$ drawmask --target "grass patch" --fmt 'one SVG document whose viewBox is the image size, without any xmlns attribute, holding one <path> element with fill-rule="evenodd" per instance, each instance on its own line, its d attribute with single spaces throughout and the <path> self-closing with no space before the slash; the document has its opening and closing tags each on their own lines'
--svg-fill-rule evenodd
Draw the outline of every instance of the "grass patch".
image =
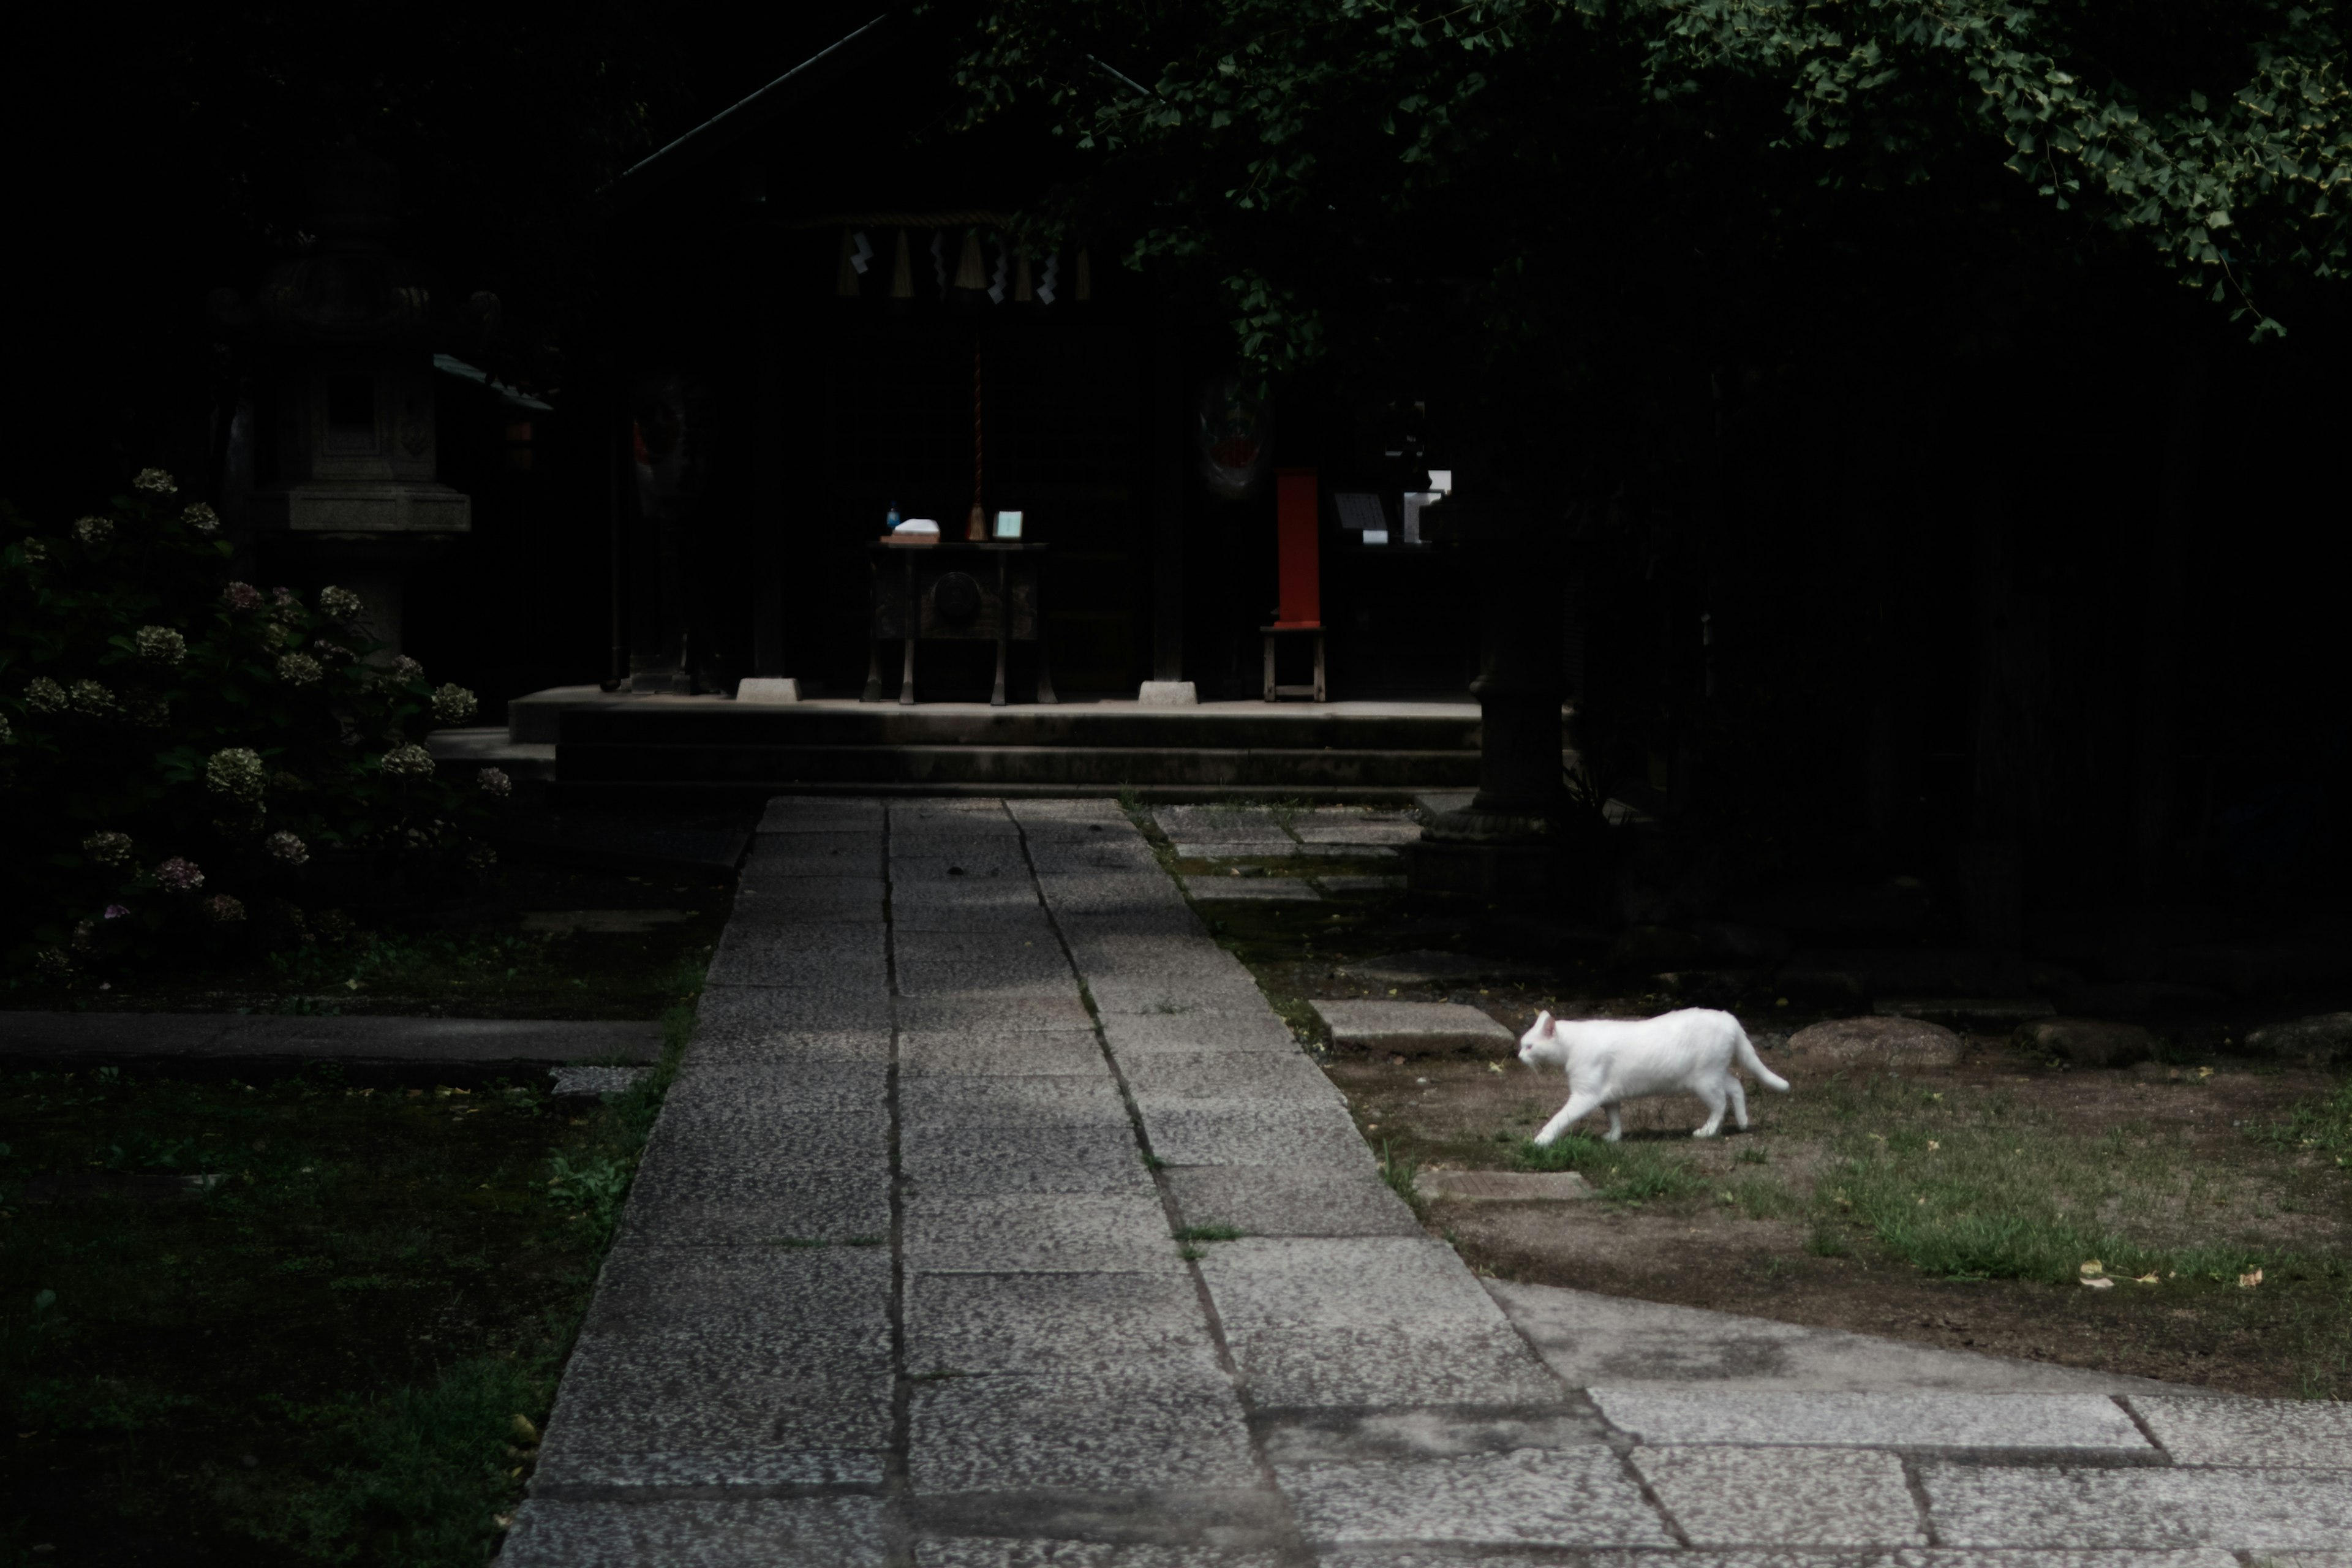
<svg viewBox="0 0 2352 1568">
<path fill-rule="evenodd" d="M 1182 1242 L 1223 1242 L 1239 1239 L 1247 1233 L 1232 1225 L 1213 1224 L 1183 1226 L 1173 1233 L 1174 1238 Z"/>
<path fill-rule="evenodd" d="M 1394 1154 L 1388 1142 L 1383 1140 L 1378 1170 L 1382 1181 L 1418 1215 L 1422 1212 L 1423 1200 L 1414 1185 L 1419 1167 L 1418 1163 Z"/>
<path fill-rule="evenodd" d="M 662 1062 L 631 1089 L 584 1112 L 557 1105 L 539 1082 L 354 1079 L 329 1066 L 251 1082 L 131 1071 L 0 1074 L 0 1279 L 24 1283 L 0 1293 L 0 1402 L 16 1445 L 0 1489 L 0 1561 L 146 1562 L 163 1539 L 210 1559 L 258 1565 L 352 1562 L 393 1565 L 482 1563 L 525 1483 L 560 1370 L 692 1019 L 692 985 L 672 991 Z"/>
<path fill-rule="evenodd" d="M 2331 1159 L 2340 1168 L 2352 1168 L 2352 1079 L 2347 1079 L 2332 1095 L 2303 1100 L 2295 1105 L 2287 1122 L 2263 1129 L 2257 1135 L 2258 1141 L 2275 1148 L 2297 1152 L 2313 1152 Z"/>
<path fill-rule="evenodd" d="M 1545 1147 L 1522 1139 L 1513 1152 L 1513 1163 L 1520 1170 L 1541 1172 L 1573 1171 L 1584 1175 L 1599 1195 L 1613 1201 L 1634 1204 L 1685 1198 L 1706 1192 L 1707 1181 L 1685 1160 L 1664 1155 L 1641 1143 L 1611 1143 L 1570 1132 Z"/>
</svg>

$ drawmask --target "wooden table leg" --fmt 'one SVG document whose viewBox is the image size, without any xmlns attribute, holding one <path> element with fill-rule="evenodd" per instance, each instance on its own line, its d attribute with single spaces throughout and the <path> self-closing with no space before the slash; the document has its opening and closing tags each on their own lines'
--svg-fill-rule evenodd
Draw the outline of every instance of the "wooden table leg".
<svg viewBox="0 0 2352 1568">
<path fill-rule="evenodd" d="M 1007 595 L 1007 555 L 1000 551 L 997 554 L 997 610 L 998 623 L 995 642 L 995 669 L 991 705 L 996 707 L 1007 706 L 1006 685 L 1011 616 L 1011 607 Z"/>
<path fill-rule="evenodd" d="M 881 700 L 881 679 L 879 661 L 879 639 L 869 636 L 869 656 L 868 668 L 861 700 L 866 702 L 876 702 Z"/>
<path fill-rule="evenodd" d="M 1321 703 L 1327 700 L 1325 650 L 1325 633 L 1318 629 L 1315 634 L 1314 655 L 1314 701 Z"/>
<path fill-rule="evenodd" d="M 1276 636 L 1268 631 L 1264 636 L 1264 668 L 1263 696 L 1265 702 L 1276 701 Z"/>
<path fill-rule="evenodd" d="M 915 679 L 916 647 L 919 626 L 919 607 L 915 590 L 914 565 L 910 548 L 905 565 L 905 631 L 901 689 L 898 698 L 899 705 L 915 705 L 914 683 Z"/>
<path fill-rule="evenodd" d="M 1043 561 L 1032 556 L 1032 570 L 1035 577 L 1035 643 L 1037 650 L 1037 701 L 1042 704 L 1057 704 L 1058 700 L 1051 680 L 1047 633 L 1043 601 Z"/>
</svg>

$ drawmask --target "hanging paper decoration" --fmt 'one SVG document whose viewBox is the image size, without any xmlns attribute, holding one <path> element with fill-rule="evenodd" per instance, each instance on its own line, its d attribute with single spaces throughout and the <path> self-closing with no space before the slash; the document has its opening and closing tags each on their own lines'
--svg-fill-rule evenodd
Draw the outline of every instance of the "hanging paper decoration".
<svg viewBox="0 0 2352 1568">
<path fill-rule="evenodd" d="M 996 263 L 992 274 L 987 292 L 992 304 L 1001 304 L 1004 300 L 1009 263 L 1007 244 L 1001 235 L 995 240 L 997 251 Z"/>
<path fill-rule="evenodd" d="M 1036 299 L 1039 303 L 1050 306 L 1056 297 L 1058 268 L 1058 252 L 1049 252 L 1046 256 L 1043 279 L 1036 290 Z"/>
<path fill-rule="evenodd" d="M 953 284 L 959 291 L 980 292 L 987 287 L 988 281 L 979 230 L 966 230 Z"/>
<path fill-rule="evenodd" d="M 1245 388 L 1240 370 L 1235 367 L 1204 382 L 1198 406 L 1195 437 L 1202 480 L 1213 497 L 1235 501 L 1246 498 L 1262 485 L 1270 461 L 1271 416 L 1265 401 Z"/>
</svg>

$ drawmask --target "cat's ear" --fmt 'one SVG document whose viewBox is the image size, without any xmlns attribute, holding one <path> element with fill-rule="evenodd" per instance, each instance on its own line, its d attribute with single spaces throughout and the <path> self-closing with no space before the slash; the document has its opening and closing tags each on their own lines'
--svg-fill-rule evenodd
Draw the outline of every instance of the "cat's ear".
<svg viewBox="0 0 2352 1568">
<path fill-rule="evenodd" d="M 1547 1011 L 1540 1013 L 1533 1027 L 1533 1033 L 1539 1037 L 1548 1038 L 1556 1034 L 1554 1017 Z"/>
</svg>

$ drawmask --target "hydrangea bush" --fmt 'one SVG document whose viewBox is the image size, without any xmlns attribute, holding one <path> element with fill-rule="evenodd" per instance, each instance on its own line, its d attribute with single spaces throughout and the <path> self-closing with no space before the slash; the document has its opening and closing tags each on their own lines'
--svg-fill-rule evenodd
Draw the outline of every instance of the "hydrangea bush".
<svg viewBox="0 0 2352 1568">
<path fill-rule="evenodd" d="M 105 511 L 43 531 L 0 505 L 0 787 L 11 800 L 11 832 L 0 839 L 0 874 L 10 890 L 0 929 L 7 968 L 65 982 L 127 962 L 307 940 L 316 921 L 302 907 L 320 858 L 386 859 L 401 869 L 479 873 L 493 858 L 481 836 L 509 782 L 494 769 L 449 777 L 418 742 L 427 728 L 472 717 L 476 698 L 457 685 L 432 685 L 414 658 L 372 661 L 356 594 L 329 586 L 313 600 L 228 579 L 231 551 L 209 506 L 183 503 L 170 474 L 148 468 Z"/>
</svg>

